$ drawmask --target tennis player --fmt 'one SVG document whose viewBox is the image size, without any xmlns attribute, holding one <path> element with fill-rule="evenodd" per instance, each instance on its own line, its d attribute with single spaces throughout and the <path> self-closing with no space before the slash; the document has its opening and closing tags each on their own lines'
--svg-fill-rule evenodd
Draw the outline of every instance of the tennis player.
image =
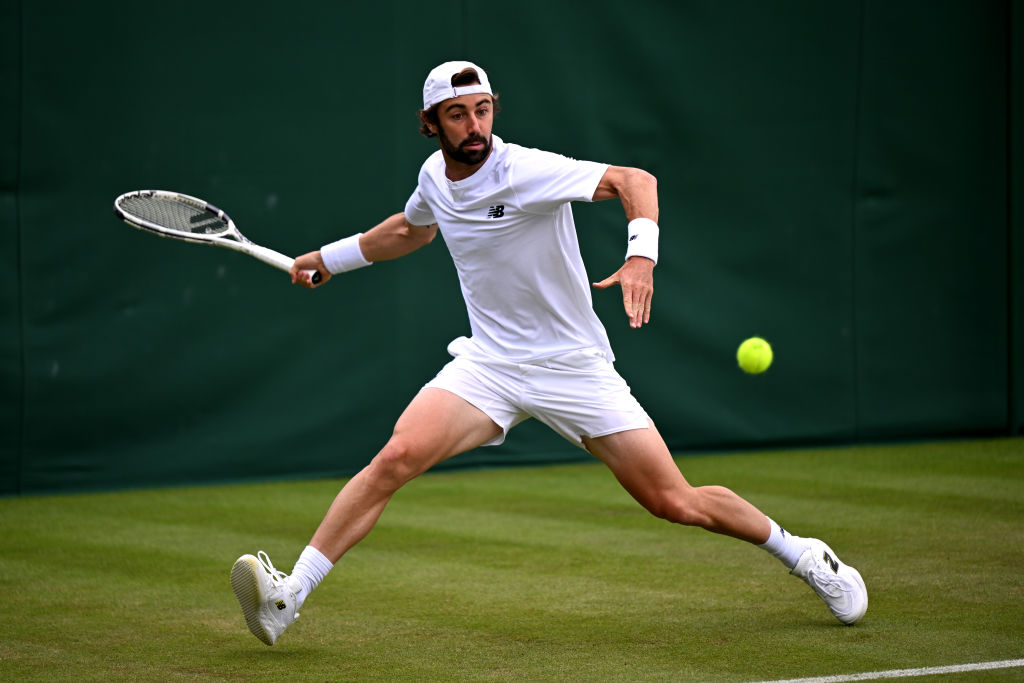
<svg viewBox="0 0 1024 683">
<path fill-rule="evenodd" d="M 438 139 L 440 149 L 422 164 L 417 184 L 404 209 L 366 232 L 352 235 L 295 259 L 292 282 L 313 287 L 303 270 L 320 270 L 325 284 L 334 275 L 405 255 L 427 245 L 441 232 L 456 266 L 470 321 L 471 336 L 457 338 L 447 347 L 453 359 L 419 391 L 397 421 L 390 439 L 372 461 L 342 488 L 289 576 L 277 570 L 264 552 L 240 557 L 232 568 L 231 582 L 251 632 L 270 646 L 296 618 L 303 602 L 345 553 L 367 535 L 398 488 L 441 461 L 479 446 L 500 444 L 515 425 L 532 416 L 606 464 L 628 492 L 656 517 L 741 539 L 765 549 L 814 589 L 841 622 L 852 625 L 864 615 L 869 598 L 859 571 L 841 562 L 824 541 L 793 536 L 731 490 L 718 486 L 692 487 L 680 472 L 657 429 L 615 368 L 608 337 L 592 306 L 590 289 L 578 245 L 570 203 L 619 199 L 627 221 L 626 257 L 622 268 L 593 287 L 620 287 L 628 323 L 636 329 L 650 322 L 654 267 L 658 260 L 658 198 L 655 178 L 643 170 L 578 160 L 505 142 L 491 132 L 499 102 L 483 69 L 469 62 L 447 62 L 430 71 L 423 88 L 422 133 Z"/>
</svg>

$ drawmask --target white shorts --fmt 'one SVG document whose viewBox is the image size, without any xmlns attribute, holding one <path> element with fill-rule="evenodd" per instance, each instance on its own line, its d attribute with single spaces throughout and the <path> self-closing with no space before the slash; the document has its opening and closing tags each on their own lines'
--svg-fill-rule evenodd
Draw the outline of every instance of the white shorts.
<svg viewBox="0 0 1024 683">
<path fill-rule="evenodd" d="M 481 353 L 466 337 L 459 337 L 447 347 L 453 358 L 425 387 L 444 389 L 462 398 L 482 411 L 502 429 L 502 434 L 484 445 L 501 445 L 511 428 L 530 417 L 534 417 L 574 444 L 582 448 L 582 437 L 599 437 L 623 431 L 649 427 L 649 418 L 631 392 L 629 387 L 600 349 L 583 349 L 528 363 L 509 362 Z"/>
</svg>

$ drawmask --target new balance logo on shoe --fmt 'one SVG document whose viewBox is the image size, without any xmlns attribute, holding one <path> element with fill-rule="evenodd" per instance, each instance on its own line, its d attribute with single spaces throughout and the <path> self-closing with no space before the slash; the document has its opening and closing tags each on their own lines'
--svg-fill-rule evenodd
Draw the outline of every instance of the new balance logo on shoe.
<svg viewBox="0 0 1024 683">
<path fill-rule="evenodd" d="M 487 215 L 487 219 L 500 218 L 504 216 L 504 212 L 505 206 L 503 205 L 490 206 Z"/>
<path fill-rule="evenodd" d="M 834 573 L 838 573 L 839 567 L 838 562 L 830 556 L 827 551 L 823 553 L 823 560 L 827 563 Z"/>
</svg>

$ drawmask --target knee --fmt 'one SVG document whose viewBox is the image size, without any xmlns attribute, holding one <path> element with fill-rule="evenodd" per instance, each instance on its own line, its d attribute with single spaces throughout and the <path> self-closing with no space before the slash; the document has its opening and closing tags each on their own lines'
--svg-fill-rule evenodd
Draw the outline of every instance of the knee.
<svg viewBox="0 0 1024 683">
<path fill-rule="evenodd" d="M 704 527 L 707 522 L 707 516 L 702 507 L 699 495 L 695 495 L 695 490 L 691 488 L 682 491 L 662 492 L 651 499 L 645 506 L 652 515 L 673 523 L 689 526 Z"/>
<path fill-rule="evenodd" d="M 421 473 L 416 465 L 418 461 L 415 454 L 415 449 L 406 441 L 393 437 L 373 459 L 363 472 L 375 487 L 387 490 L 394 491 Z"/>
</svg>

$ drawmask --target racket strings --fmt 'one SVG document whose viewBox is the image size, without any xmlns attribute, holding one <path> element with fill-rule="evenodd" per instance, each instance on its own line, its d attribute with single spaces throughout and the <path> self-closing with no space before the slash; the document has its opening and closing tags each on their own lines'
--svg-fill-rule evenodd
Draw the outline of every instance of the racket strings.
<svg viewBox="0 0 1024 683">
<path fill-rule="evenodd" d="M 219 216 L 211 211 L 173 200 L 156 197 L 133 196 L 125 198 L 121 205 L 123 211 L 138 218 L 175 231 L 194 234 L 214 234 L 228 231 L 228 223 Z"/>
</svg>

